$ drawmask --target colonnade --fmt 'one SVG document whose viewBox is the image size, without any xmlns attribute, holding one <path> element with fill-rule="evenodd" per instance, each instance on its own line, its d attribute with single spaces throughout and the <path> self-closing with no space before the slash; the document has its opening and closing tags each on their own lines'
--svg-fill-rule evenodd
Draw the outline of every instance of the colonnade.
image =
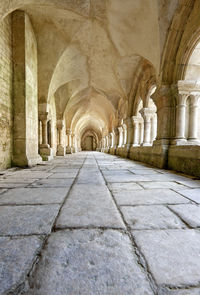
<svg viewBox="0 0 200 295">
<path fill-rule="evenodd" d="M 175 144 L 179 145 L 191 144 L 191 145 L 199 143 L 198 133 L 199 109 L 200 87 L 200 85 L 195 82 L 187 81 L 178 81 L 178 93 L 176 97 L 176 123 L 175 140 Z"/>
<path fill-rule="evenodd" d="M 141 116 L 134 116 L 124 119 L 121 125 L 107 135 L 102 137 L 101 144 L 102 151 L 107 151 L 110 149 L 122 149 L 129 150 L 131 146 L 152 146 L 153 142 L 156 137 L 157 121 L 157 117 L 156 112 L 148 108 L 145 108 L 140 111 Z"/>
<path fill-rule="evenodd" d="M 101 142 L 101 151 L 116 154 L 122 156 L 127 156 L 131 148 L 137 147 L 154 147 L 163 146 L 159 151 L 161 159 L 163 155 L 162 149 L 166 150 L 168 146 L 200 145 L 200 116 L 199 112 L 200 92 L 200 86 L 197 82 L 187 81 L 178 81 L 177 85 L 163 85 L 158 88 L 155 93 L 151 96 L 156 106 L 157 111 L 153 108 L 150 107 L 139 110 L 138 114 L 122 120 L 121 124 L 107 135 L 103 136 Z M 151 159 L 151 164 L 155 161 Z"/>
</svg>

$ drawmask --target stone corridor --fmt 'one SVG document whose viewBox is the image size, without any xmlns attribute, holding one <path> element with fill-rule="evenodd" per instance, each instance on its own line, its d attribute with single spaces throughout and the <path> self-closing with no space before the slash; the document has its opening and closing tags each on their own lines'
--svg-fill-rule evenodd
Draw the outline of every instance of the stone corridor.
<svg viewBox="0 0 200 295">
<path fill-rule="evenodd" d="M 46 162 L 33 168 L 26 169 L 12 168 L 2 172 L 0 178 L 0 294 L 53 295 L 150 295 L 154 294 L 185 295 L 200 295 L 200 234 L 199 230 L 200 222 L 200 181 L 190 177 L 155 168 L 136 162 L 97 152 L 82 152 L 62 157 L 57 157 L 50 162 Z"/>
</svg>

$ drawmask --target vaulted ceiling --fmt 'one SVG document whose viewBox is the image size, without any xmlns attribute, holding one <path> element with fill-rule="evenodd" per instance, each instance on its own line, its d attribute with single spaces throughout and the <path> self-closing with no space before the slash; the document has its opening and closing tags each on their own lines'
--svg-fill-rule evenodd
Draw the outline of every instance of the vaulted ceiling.
<svg viewBox="0 0 200 295">
<path fill-rule="evenodd" d="M 100 133 L 113 127 L 121 117 L 119 113 L 124 113 L 119 107 L 127 104 L 130 99 L 133 80 L 139 65 L 143 59 L 147 60 L 155 70 L 156 75 L 159 71 L 160 59 L 166 34 L 174 12 L 178 4 L 178 0 L 168 1 L 162 0 L 42 0 L 4 0 L 1 11 L 2 15 L 16 9 L 24 9 L 30 17 L 36 36 L 38 45 L 38 60 L 39 102 L 48 103 L 55 101 L 56 112 L 57 118 L 65 118 L 67 126 L 81 134 L 88 128 Z"/>
</svg>

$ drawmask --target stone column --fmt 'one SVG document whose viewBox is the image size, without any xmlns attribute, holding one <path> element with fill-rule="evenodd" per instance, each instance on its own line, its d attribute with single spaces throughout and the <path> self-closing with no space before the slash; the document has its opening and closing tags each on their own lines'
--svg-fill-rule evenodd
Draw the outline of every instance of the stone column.
<svg viewBox="0 0 200 295">
<path fill-rule="evenodd" d="M 38 153 L 38 97 L 37 92 L 38 88 L 37 84 L 38 80 L 37 71 L 37 44 L 33 28 L 28 16 L 24 11 L 17 10 L 12 13 L 12 44 L 9 45 L 12 47 L 12 62 L 13 78 L 12 82 L 13 124 L 12 128 L 13 134 L 13 146 L 12 165 L 22 167 L 35 165 L 43 161 Z M 2 79 L 7 79 L 7 74 L 1 70 L 1 75 L 6 76 Z M 2 93 L 7 90 L 2 88 Z M 1 53 L 1 58 L 3 58 L 3 54 Z"/>
<path fill-rule="evenodd" d="M 133 132 L 133 146 L 138 146 L 139 144 L 139 124 L 140 118 L 136 116 L 132 116 Z"/>
<path fill-rule="evenodd" d="M 132 118 L 127 118 L 125 122 L 126 122 L 127 130 L 127 138 L 126 147 L 129 149 L 133 143 L 133 123 Z"/>
<path fill-rule="evenodd" d="M 144 125 L 143 118 L 141 118 L 139 122 L 139 145 L 142 145 L 143 144 L 144 136 Z"/>
<path fill-rule="evenodd" d="M 48 140 L 47 135 L 47 117 L 48 113 L 44 113 L 46 114 L 41 114 L 40 113 L 39 118 L 42 124 L 42 142 L 41 147 L 49 148 Z"/>
<path fill-rule="evenodd" d="M 176 127 L 175 140 L 176 144 L 184 143 L 186 141 L 185 136 L 185 125 L 186 107 L 186 100 L 188 96 L 188 94 L 179 94 L 177 95 L 176 108 Z"/>
<path fill-rule="evenodd" d="M 112 132 L 109 134 L 110 138 L 110 148 L 113 148 L 114 146 L 113 137 L 113 133 Z"/>
<path fill-rule="evenodd" d="M 47 132 L 47 122 L 48 112 L 44 112 L 46 113 L 40 113 L 39 116 L 39 120 L 41 121 L 42 127 L 42 143 L 39 148 L 40 154 L 43 160 L 46 161 L 51 160 L 53 157 L 53 152 L 48 143 Z"/>
<path fill-rule="evenodd" d="M 123 129 L 120 125 L 120 127 L 118 127 L 119 135 L 119 139 L 118 148 L 122 147 L 123 141 Z"/>
<path fill-rule="evenodd" d="M 114 128 L 114 148 L 116 149 L 118 147 L 119 143 L 119 132 L 118 128 Z"/>
<path fill-rule="evenodd" d="M 144 120 L 144 137 L 143 144 L 141 145 L 146 146 L 150 146 L 151 144 L 151 122 L 152 112 L 151 110 L 147 108 L 143 108 L 140 112 Z"/>
<path fill-rule="evenodd" d="M 103 147 L 105 150 L 106 146 L 106 139 L 107 138 L 103 137 Z"/>
<path fill-rule="evenodd" d="M 156 139 L 157 129 L 157 118 L 156 113 L 152 115 L 151 122 L 151 143 L 154 143 L 152 142 Z"/>
<path fill-rule="evenodd" d="M 194 95 L 190 97 L 189 114 L 189 128 L 188 141 L 192 143 L 193 141 L 195 145 L 199 143 L 198 136 L 198 110 L 199 106 L 198 105 L 199 99 L 199 95 Z"/>
<path fill-rule="evenodd" d="M 75 135 L 72 131 L 71 136 L 71 145 L 72 153 L 75 153 Z"/>
<path fill-rule="evenodd" d="M 170 88 L 172 87 L 168 85 L 161 85 L 151 96 L 157 108 L 157 136 L 155 142 L 154 140 L 154 145 L 169 145 L 170 140 L 172 137 L 172 128 L 171 128 L 174 123 L 173 121 L 174 115 L 173 95 L 174 89 Z M 176 93 L 176 88 L 175 91 Z"/>
<path fill-rule="evenodd" d="M 123 131 L 123 140 L 122 147 L 125 147 L 127 143 L 127 125 L 125 124 L 122 125 Z"/>
<path fill-rule="evenodd" d="M 66 153 L 67 154 L 72 154 L 71 141 L 71 132 L 72 134 L 71 129 L 66 129 L 67 140 Z"/>
<path fill-rule="evenodd" d="M 57 155 L 60 156 L 64 156 L 66 152 L 65 149 L 63 142 L 63 138 L 62 137 L 63 133 L 63 129 L 64 125 L 63 120 L 58 120 L 57 123 L 58 140 L 57 151 Z"/>
</svg>

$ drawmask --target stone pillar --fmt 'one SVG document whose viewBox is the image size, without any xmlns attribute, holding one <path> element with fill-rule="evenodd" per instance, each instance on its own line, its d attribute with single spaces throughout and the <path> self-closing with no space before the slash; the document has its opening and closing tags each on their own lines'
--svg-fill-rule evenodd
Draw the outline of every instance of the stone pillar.
<svg viewBox="0 0 200 295">
<path fill-rule="evenodd" d="M 151 122 L 151 143 L 154 143 L 152 142 L 156 139 L 157 131 L 157 117 L 156 113 L 152 115 Z"/>
<path fill-rule="evenodd" d="M 197 144 L 199 143 L 198 136 L 198 114 L 199 104 L 198 106 L 199 99 L 199 95 L 194 95 L 190 97 L 189 114 L 189 128 L 188 141 L 192 143 Z"/>
<path fill-rule="evenodd" d="M 44 114 L 40 114 L 39 118 L 42 124 L 42 142 L 41 147 L 45 147 L 48 148 L 49 146 L 47 136 L 47 117 L 48 113 Z"/>
<path fill-rule="evenodd" d="M 126 146 L 128 149 L 132 146 L 133 142 L 133 123 L 132 118 L 127 118 L 125 122 L 126 122 L 127 130 L 127 139 Z"/>
<path fill-rule="evenodd" d="M 120 127 L 118 127 L 119 135 L 119 139 L 118 148 L 122 147 L 123 141 L 123 129 L 120 125 Z"/>
<path fill-rule="evenodd" d="M 107 134 L 106 137 L 106 148 L 109 148 L 109 138 Z"/>
<path fill-rule="evenodd" d="M 67 154 L 72 154 L 71 141 L 71 132 L 72 134 L 71 129 L 66 129 L 67 140 L 66 153 Z"/>
<path fill-rule="evenodd" d="M 139 130 L 140 131 L 139 129 L 140 125 L 139 127 L 140 118 L 136 116 L 132 116 L 133 132 L 133 146 L 138 146 L 139 144 L 139 132 L 140 134 Z"/>
<path fill-rule="evenodd" d="M 110 138 L 110 148 L 113 148 L 114 146 L 114 142 L 113 133 L 112 132 L 109 134 Z"/>
<path fill-rule="evenodd" d="M 144 136 L 144 125 L 143 118 L 140 118 L 139 125 L 139 145 L 142 145 L 143 144 Z"/>
<path fill-rule="evenodd" d="M 125 124 L 122 125 L 123 131 L 123 140 L 122 147 L 125 147 L 127 143 L 127 125 Z"/>
<path fill-rule="evenodd" d="M 188 94 L 179 94 L 177 95 L 176 104 L 176 127 L 175 140 L 176 144 L 181 144 L 185 143 L 186 139 L 185 138 L 185 126 L 186 108 L 186 100 L 188 96 Z"/>
<path fill-rule="evenodd" d="M 63 142 L 63 126 L 64 128 L 63 120 L 58 120 L 57 123 L 58 140 L 57 151 L 57 155 L 60 156 L 64 156 L 66 152 L 65 149 Z"/>
<path fill-rule="evenodd" d="M 40 113 L 39 116 L 39 120 L 41 121 L 42 129 L 42 143 L 39 148 L 40 154 L 43 160 L 46 161 L 51 160 L 53 157 L 53 152 L 48 143 L 47 132 L 47 122 L 48 112 L 44 112 L 46 113 Z"/>
<path fill-rule="evenodd" d="M 114 148 L 116 149 L 118 147 L 119 143 L 119 132 L 118 128 L 114 128 Z"/>
<path fill-rule="evenodd" d="M 33 28 L 28 16 L 24 11 L 17 10 L 12 13 L 12 45 L 12 59 L 13 79 L 12 83 L 13 113 L 13 150 L 12 165 L 21 167 L 30 166 L 40 163 L 42 160 L 38 153 L 38 97 L 37 92 L 38 88 L 37 84 L 38 80 L 37 71 L 37 44 Z M 4 79 L 8 78 L 5 75 Z M 2 89 L 2 92 L 7 90 Z"/>
<path fill-rule="evenodd" d="M 173 125 L 174 112 L 173 97 L 173 89 L 168 85 L 161 85 L 151 96 L 157 108 L 157 136 L 155 142 L 154 140 L 154 145 L 168 145 L 172 136 L 172 130 L 171 126 Z"/>
<path fill-rule="evenodd" d="M 72 133 L 71 136 L 71 144 L 72 152 L 75 153 L 76 151 L 76 142 L 75 144 L 76 140 L 76 137 L 74 133 Z"/>
<path fill-rule="evenodd" d="M 144 120 L 144 137 L 143 144 L 141 145 L 146 146 L 150 146 L 151 144 L 151 122 L 152 112 L 151 110 L 147 108 L 143 108 L 140 112 Z"/>
<path fill-rule="evenodd" d="M 106 139 L 107 138 L 103 137 L 103 147 L 105 150 L 106 146 Z"/>
</svg>

